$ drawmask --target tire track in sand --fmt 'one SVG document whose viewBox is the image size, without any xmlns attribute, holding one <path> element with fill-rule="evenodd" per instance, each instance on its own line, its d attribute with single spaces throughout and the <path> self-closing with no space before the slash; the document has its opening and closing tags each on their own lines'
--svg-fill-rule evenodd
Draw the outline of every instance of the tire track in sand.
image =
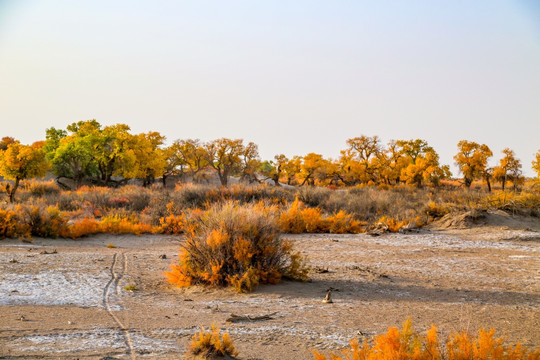
<svg viewBox="0 0 540 360">
<path fill-rule="evenodd" d="M 104 289 L 103 298 L 103 305 L 109 314 L 113 319 L 121 330 L 124 332 L 126 345 L 128 349 L 128 353 L 132 359 L 136 359 L 131 335 L 129 331 L 111 309 L 110 297 L 111 293 L 111 289 L 114 285 L 114 291 L 117 296 L 119 295 L 119 282 L 127 270 L 127 258 L 124 252 L 121 254 L 122 260 L 118 260 L 118 255 L 116 252 L 113 257 L 113 261 L 110 268 L 111 278 Z M 120 266 L 120 272 L 117 272 L 117 267 Z"/>
</svg>

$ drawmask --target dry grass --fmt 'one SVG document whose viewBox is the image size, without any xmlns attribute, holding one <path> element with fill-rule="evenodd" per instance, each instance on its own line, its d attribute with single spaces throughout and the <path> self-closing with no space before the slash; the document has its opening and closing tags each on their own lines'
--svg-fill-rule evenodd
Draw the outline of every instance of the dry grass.
<svg viewBox="0 0 540 360">
<path fill-rule="evenodd" d="M 7 197 L 0 204 L 0 237 L 66 237 L 75 238 L 100 232 L 121 233 L 159 233 L 178 234 L 184 231 L 184 221 L 194 211 L 233 201 L 242 204 L 252 205 L 262 201 L 280 214 L 280 228 L 282 232 L 301 233 L 356 233 L 364 231 L 374 224 L 385 223 L 391 231 L 397 231 L 400 227 L 413 222 L 419 225 L 426 224 L 449 213 L 456 213 L 474 210 L 500 209 L 510 213 L 540 217 L 540 187 L 537 182 L 529 181 L 520 192 L 495 190 L 490 193 L 480 186 L 474 186 L 470 189 L 447 185 L 436 188 L 417 188 L 405 185 L 395 186 L 360 186 L 348 189 L 313 187 L 287 188 L 264 185 L 233 185 L 228 188 L 194 184 L 178 185 L 172 190 L 156 186 L 148 188 L 132 185 L 116 188 L 82 186 L 76 191 L 62 191 L 53 181 L 24 181 L 16 205 L 7 204 Z"/>
</svg>

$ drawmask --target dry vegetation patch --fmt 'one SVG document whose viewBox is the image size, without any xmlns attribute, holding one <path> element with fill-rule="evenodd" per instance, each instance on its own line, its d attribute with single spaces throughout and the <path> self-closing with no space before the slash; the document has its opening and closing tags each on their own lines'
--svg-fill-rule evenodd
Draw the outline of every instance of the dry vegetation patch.
<svg viewBox="0 0 540 360">
<path fill-rule="evenodd" d="M 137 234 L 152 233 L 183 234 L 186 219 L 201 211 L 230 202 L 235 202 L 240 205 L 252 206 L 262 201 L 278 215 L 279 231 L 286 233 L 359 233 L 375 229 L 396 232 L 403 228 L 420 227 L 445 217 L 449 226 L 475 226 L 474 215 L 494 210 L 503 211 L 513 216 L 527 216 L 538 218 L 540 211 L 540 193 L 532 187 L 518 193 L 509 191 L 495 191 L 491 193 L 476 189 L 463 189 L 452 186 L 436 188 L 415 188 L 405 185 L 393 186 L 359 186 L 347 189 L 331 189 L 319 187 L 286 188 L 267 185 L 233 185 L 227 188 L 196 184 L 178 185 L 173 189 L 156 186 L 145 188 L 133 184 L 117 188 L 88 186 L 82 186 L 75 191 L 63 191 L 52 181 L 43 182 L 28 180 L 22 182 L 17 204 L 9 204 L 6 198 L 0 205 L 0 238 L 29 238 L 33 236 L 52 238 L 60 237 L 77 238 L 96 233 Z"/>
<path fill-rule="evenodd" d="M 437 329 L 433 324 L 424 337 L 415 331 L 409 318 L 403 325 L 401 330 L 395 327 L 390 327 L 387 333 L 376 337 L 371 345 L 366 340 L 361 344 L 357 339 L 350 341 L 350 348 L 342 351 L 343 356 L 331 355 L 329 359 L 334 360 L 383 360 L 387 359 L 398 360 L 489 360 L 531 360 L 540 359 L 540 350 L 531 350 L 518 344 L 504 345 L 504 339 L 495 337 L 495 330 L 492 329 L 488 331 L 480 329 L 476 337 L 464 330 L 457 333 L 451 334 L 447 342 L 441 344 L 437 333 Z M 315 360 L 328 360 L 326 356 L 314 350 Z"/>
<path fill-rule="evenodd" d="M 277 283 L 283 278 L 304 280 L 307 276 L 308 268 L 301 256 L 293 250 L 292 243 L 281 239 L 276 219 L 275 208 L 266 206 L 262 203 L 242 206 L 236 203 L 228 202 L 222 205 L 215 205 L 205 211 L 192 211 L 185 221 L 185 232 L 186 240 L 181 249 L 179 263 L 171 265 L 171 270 L 165 273 L 171 283 L 180 286 L 189 286 L 193 284 L 205 284 L 217 286 L 233 286 L 238 292 L 251 291 L 260 283 Z"/>
</svg>

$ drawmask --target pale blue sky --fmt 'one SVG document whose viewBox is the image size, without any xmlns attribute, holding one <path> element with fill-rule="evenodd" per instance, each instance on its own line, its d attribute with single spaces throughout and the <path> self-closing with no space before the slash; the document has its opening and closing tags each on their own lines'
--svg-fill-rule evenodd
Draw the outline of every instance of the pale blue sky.
<svg viewBox="0 0 540 360">
<path fill-rule="evenodd" d="M 12 136 L 28 143 L 45 138 L 46 127 L 64 128 L 71 122 L 94 118 L 103 124 L 128 123 L 134 132 L 159 131 L 171 141 L 182 137 L 208 140 L 220 137 L 242 138 L 257 143 L 263 158 L 268 159 L 278 152 L 290 156 L 316 152 L 336 158 L 348 138 L 363 135 L 379 135 L 383 140 L 419 138 L 427 140 L 440 154 L 441 162 L 452 166 L 458 140 L 466 139 L 488 144 L 494 152 L 494 164 L 505 146 L 512 148 L 523 162 L 525 174 L 531 176 L 530 162 L 540 145 L 540 2 L 491 0 L 435 1 L 325 1 L 309 0 L 279 1 L 204 1 L 0 0 L 0 136 Z"/>
</svg>

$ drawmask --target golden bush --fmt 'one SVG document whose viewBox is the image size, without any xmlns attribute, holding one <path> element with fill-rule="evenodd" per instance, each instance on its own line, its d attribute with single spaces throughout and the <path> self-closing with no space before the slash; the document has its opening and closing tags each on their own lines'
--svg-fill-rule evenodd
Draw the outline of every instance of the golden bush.
<svg viewBox="0 0 540 360">
<path fill-rule="evenodd" d="M 495 330 L 479 330 L 478 336 L 474 337 L 465 331 L 452 334 L 444 346 L 438 339 L 437 329 L 433 324 L 424 336 L 414 331 L 410 317 L 403 325 L 401 331 L 394 327 L 390 327 L 387 333 L 377 336 L 371 345 L 365 340 L 362 345 L 355 339 L 350 342 L 350 348 L 342 351 L 343 356 L 331 355 L 329 360 L 489 360 L 540 360 L 540 350 L 531 350 L 524 348 L 519 344 L 504 346 L 504 338 L 495 338 Z M 314 350 L 315 360 L 327 360 L 326 356 Z"/>
<path fill-rule="evenodd" d="M 323 216 L 321 209 L 308 207 L 301 201 L 297 198 L 286 210 L 282 212 L 279 218 L 280 231 L 293 234 L 304 233 L 360 233 L 364 231 L 362 226 L 367 224 L 354 219 L 352 215 L 341 210 L 331 216 Z"/>
<path fill-rule="evenodd" d="M 228 333 L 225 333 L 220 337 L 220 330 L 212 324 L 211 331 L 206 332 L 203 326 L 200 332 L 194 335 L 191 339 L 189 353 L 196 355 L 201 355 L 208 358 L 214 356 L 222 357 L 227 356 L 239 356 Z"/>
<path fill-rule="evenodd" d="M 238 292 L 251 291 L 260 283 L 278 283 L 282 277 L 303 280 L 307 278 L 308 268 L 303 258 L 293 250 L 292 244 L 281 239 L 279 234 L 274 207 L 269 207 L 262 204 L 241 205 L 227 201 L 224 205 L 215 205 L 205 211 L 194 211 L 186 215 L 184 226 L 186 240 L 181 249 L 179 263 L 171 264 L 171 270 L 165 273 L 169 282 L 178 286 L 189 286 L 193 284 L 205 284 L 215 286 L 233 286 Z"/>
</svg>

